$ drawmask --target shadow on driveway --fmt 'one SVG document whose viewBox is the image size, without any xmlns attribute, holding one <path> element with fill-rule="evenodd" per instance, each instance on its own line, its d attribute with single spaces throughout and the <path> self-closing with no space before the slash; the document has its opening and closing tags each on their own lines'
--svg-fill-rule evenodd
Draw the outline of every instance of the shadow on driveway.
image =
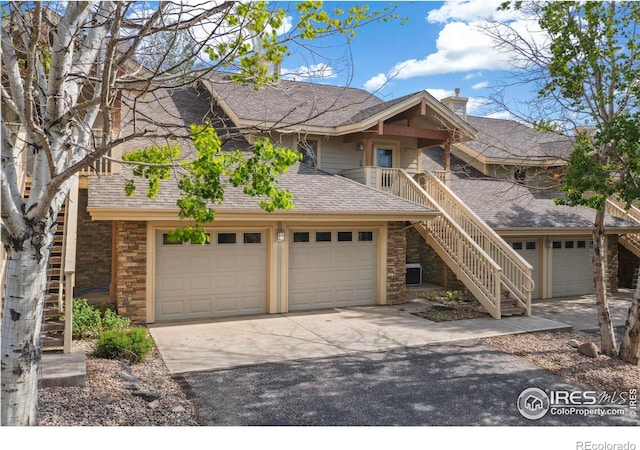
<svg viewBox="0 0 640 450">
<path fill-rule="evenodd" d="M 578 426 L 637 425 L 638 421 L 627 417 L 585 417 L 577 415 L 547 415 L 538 420 L 529 420 L 522 417 L 516 407 L 517 396 L 526 388 L 581 390 L 580 387 L 515 357 L 508 355 L 474 340 L 411 348 L 267 364 L 217 371 L 186 373 L 178 377 L 196 407 L 201 425 L 214 426 L 263 426 L 267 425 L 296 426 L 458 426 L 481 425 L 493 426 L 564 425 Z"/>
</svg>

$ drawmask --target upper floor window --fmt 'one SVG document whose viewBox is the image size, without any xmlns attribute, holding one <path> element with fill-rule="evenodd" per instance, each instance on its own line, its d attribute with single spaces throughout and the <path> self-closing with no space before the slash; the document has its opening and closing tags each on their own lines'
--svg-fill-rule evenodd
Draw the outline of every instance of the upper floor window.
<svg viewBox="0 0 640 450">
<path fill-rule="evenodd" d="M 526 169 L 524 168 L 516 168 L 514 172 L 514 180 L 518 183 L 524 183 L 526 178 Z"/>
<path fill-rule="evenodd" d="M 297 149 L 303 156 L 301 162 L 314 167 L 317 167 L 318 163 L 317 157 L 318 157 L 318 140 L 305 140 L 307 139 L 298 141 Z"/>
</svg>

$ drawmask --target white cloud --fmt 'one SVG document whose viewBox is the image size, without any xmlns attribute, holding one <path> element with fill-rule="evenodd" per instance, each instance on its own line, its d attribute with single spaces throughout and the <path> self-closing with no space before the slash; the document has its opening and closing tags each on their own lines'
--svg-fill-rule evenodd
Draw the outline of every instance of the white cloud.
<svg viewBox="0 0 640 450">
<path fill-rule="evenodd" d="M 471 88 L 475 90 L 487 88 L 489 84 L 489 81 L 485 80 L 486 81 L 482 81 L 471 86 Z"/>
<path fill-rule="evenodd" d="M 491 38 L 484 34 L 473 24 L 468 24 L 460 22 L 453 22 L 445 25 L 441 31 L 436 41 L 436 52 L 429 55 L 422 59 L 412 59 L 397 63 L 389 72 L 389 78 L 407 79 L 422 76 L 458 72 L 462 72 L 482 70 L 504 70 L 510 68 L 510 59 L 508 55 L 499 53 L 494 50 Z"/>
<path fill-rule="evenodd" d="M 428 23 L 445 23 L 451 20 L 469 22 L 492 19 L 493 20 L 504 21 L 513 20 L 521 17 L 521 13 L 512 10 L 506 11 L 499 11 L 497 10 L 503 0 L 485 0 L 481 1 L 475 0 L 453 0 L 445 2 L 443 6 L 436 10 L 430 11 L 427 17 Z"/>
<path fill-rule="evenodd" d="M 495 48 L 495 43 L 486 31 L 492 20 L 507 23 L 522 36 L 539 44 L 546 36 L 540 29 L 537 21 L 524 17 L 521 12 L 499 12 L 495 10 L 501 1 L 484 2 L 463 0 L 446 2 L 441 8 L 431 11 L 427 17 L 427 22 L 443 24 L 435 43 L 437 50 L 421 59 L 415 58 L 396 63 L 386 74 L 387 79 L 408 79 L 416 77 L 465 72 L 471 72 L 466 79 L 481 75 L 480 71 L 488 70 L 493 71 L 513 69 L 518 61 L 517 55 Z"/>
<path fill-rule="evenodd" d="M 480 72 L 474 72 L 476 73 L 471 73 L 466 75 L 464 78 L 464 80 L 469 80 L 477 77 L 481 77 L 482 75 L 482 73 Z"/>
<path fill-rule="evenodd" d="M 370 92 L 375 92 L 382 88 L 388 81 L 387 77 L 384 73 L 380 73 L 372 78 L 365 82 L 364 89 Z"/>
<path fill-rule="evenodd" d="M 449 90 L 437 88 L 427 88 L 426 91 L 434 97 L 439 100 L 440 100 L 447 97 L 455 95 L 455 93 L 453 90 Z"/>
<path fill-rule="evenodd" d="M 295 69 L 286 69 L 284 68 L 281 70 L 282 78 L 297 81 L 315 79 L 321 79 L 336 78 L 337 75 L 332 67 L 327 64 L 322 63 L 308 66 L 302 66 Z"/>
</svg>

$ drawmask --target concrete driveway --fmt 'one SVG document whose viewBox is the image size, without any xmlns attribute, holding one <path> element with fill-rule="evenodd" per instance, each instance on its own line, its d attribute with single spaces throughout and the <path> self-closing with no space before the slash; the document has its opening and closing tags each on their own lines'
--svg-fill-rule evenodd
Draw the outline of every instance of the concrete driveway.
<svg viewBox="0 0 640 450">
<path fill-rule="evenodd" d="M 220 320 L 197 323 L 178 323 L 149 325 L 149 329 L 167 367 L 172 374 L 225 369 L 269 363 L 347 355 L 362 352 L 378 352 L 401 348 L 421 347 L 428 344 L 452 342 L 499 335 L 537 331 L 568 329 L 568 325 L 555 320 L 537 317 L 514 317 L 497 320 L 487 318 L 435 323 L 411 314 L 412 310 L 423 308 L 424 304 L 410 303 L 405 305 L 344 308 L 304 313 L 273 315 L 227 320 Z"/>
</svg>

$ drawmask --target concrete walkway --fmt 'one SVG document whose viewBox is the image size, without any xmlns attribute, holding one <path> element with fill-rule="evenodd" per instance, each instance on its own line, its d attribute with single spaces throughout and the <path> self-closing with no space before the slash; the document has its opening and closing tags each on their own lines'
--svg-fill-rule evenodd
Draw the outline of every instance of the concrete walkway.
<svg viewBox="0 0 640 450">
<path fill-rule="evenodd" d="M 411 314 L 412 310 L 424 308 L 424 304 L 414 302 L 403 305 L 343 308 L 304 313 L 263 316 L 242 319 L 209 321 L 205 323 L 185 323 L 148 326 L 167 367 L 172 374 L 223 369 L 267 363 L 352 354 L 360 352 L 378 352 L 400 348 L 417 347 L 435 343 L 444 343 L 493 336 L 528 332 L 571 329 L 570 325 L 554 320 L 537 317 L 513 317 L 496 320 L 489 318 L 463 320 L 435 323 Z"/>
</svg>

